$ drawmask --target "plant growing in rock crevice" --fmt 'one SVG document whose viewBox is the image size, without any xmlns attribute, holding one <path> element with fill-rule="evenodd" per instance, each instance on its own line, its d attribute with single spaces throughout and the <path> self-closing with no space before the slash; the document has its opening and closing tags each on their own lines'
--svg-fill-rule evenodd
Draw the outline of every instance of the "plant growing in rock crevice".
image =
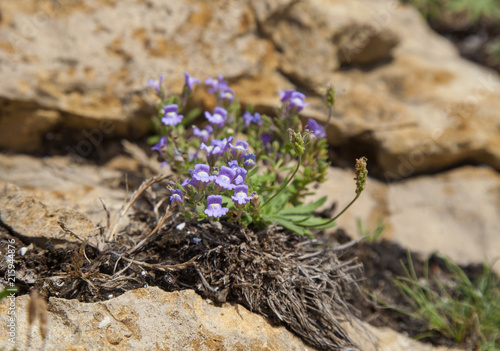
<svg viewBox="0 0 500 351">
<path fill-rule="evenodd" d="M 294 90 L 281 91 L 281 105 L 274 116 L 261 115 L 250 107 L 244 112 L 234 93 L 222 76 L 206 79 L 205 84 L 217 100 L 217 106 L 211 111 L 205 111 L 204 116 L 208 123 L 204 128 L 187 126 L 200 111 L 191 111 L 184 117 L 186 103 L 196 84 L 201 82 L 185 72 L 185 84 L 181 96 L 166 96 L 162 87 L 163 77 L 158 82 L 150 81 L 149 85 L 154 87 L 160 101 L 155 124 L 159 135 L 154 139 L 155 145 L 151 148 L 159 153 L 164 165 L 169 167 L 178 177 L 169 186 L 171 203 L 186 220 L 196 219 L 213 221 L 225 216 L 231 221 L 236 221 L 245 226 L 253 225 L 261 229 L 275 222 L 299 234 L 311 234 L 311 229 L 324 229 L 335 225 L 335 219 L 326 219 L 315 216 L 313 212 L 326 201 L 326 196 L 313 203 L 303 204 L 304 198 L 313 193 L 310 186 L 324 181 L 328 167 L 326 133 L 324 128 L 313 119 L 309 119 L 305 127 L 301 124 L 298 113 L 307 105 L 304 94 Z M 366 183 L 366 158 L 361 158 L 356 165 L 356 196 L 346 209 L 359 197 Z M 326 100 L 331 112 L 334 101 L 334 90 L 329 88 Z"/>
</svg>

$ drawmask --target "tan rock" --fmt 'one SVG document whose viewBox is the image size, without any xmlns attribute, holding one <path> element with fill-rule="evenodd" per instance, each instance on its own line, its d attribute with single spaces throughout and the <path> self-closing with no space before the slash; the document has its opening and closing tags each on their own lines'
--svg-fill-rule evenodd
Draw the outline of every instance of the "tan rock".
<svg viewBox="0 0 500 351">
<path fill-rule="evenodd" d="M 72 157 L 54 157 L 41 159 L 25 155 L 15 155 L 9 156 L 0 154 L 0 180 L 12 183 L 21 188 L 26 195 L 33 196 L 46 205 L 54 207 L 77 211 L 87 217 L 96 224 L 105 225 L 105 216 L 100 197 L 110 211 L 115 212 L 121 208 L 126 200 L 126 192 L 118 187 L 123 178 L 122 173 L 109 167 L 101 167 L 94 165 L 77 165 Z"/>
<path fill-rule="evenodd" d="M 49 242 L 54 246 L 64 241 L 79 242 L 83 240 L 87 240 L 91 241 L 91 236 L 97 234 L 96 227 L 86 217 L 75 211 L 63 208 L 58 208 L 51 206 L 47 206 L 35 198 L 26 194 L 19 188 L 13 184 L 0 180 L 0 220 L 5 226 L 27 241 L 32 242 L 41 247 L 46 247 Z M 63 223 L 69 229 L 79 237 L 77 238 L 65 232 L 57 222 Z"/>
<path fill-rule="evenodd" d="M 89 303 L 53 298 L 49 299 L 49 332 L 46 342 L 46 349 L 55 350 L 181 350 L 185 351 L 238 350 L 263 350 L 311 351 L 316 349 L 305 344 L 298 338 L 283 327 L 272 326 L 261 316 L 250 312 L 244 307 L 227 303 L 218 308 L 208 300 L 204 300 L 192 290 L 167 293 L 154 286 L 130 291 L 118 297 L 103 302 Z M 443 347 L 436 348 L 414 341 L 389 329 L 379 329 L 360 323 L 350 328 L 350 334 L 354 340 L 359 340 L 360 349 L 365 351 L 409 349 L 419 351 L 453 351 Z M 17 322 L 16 335 L 16 344 L 19 349 L 25 346 L 28 332 L 26 310 L 29 296 L 25 295 L 16 299 Z M 42 344 L 36 323 L 32 331 L 32 349 L 42 349 Z M 6 325 L 8 305 L 3 300 L 0 304 L 0 320 Z M 0 347 L 12 347 L 4 337 L 0 341 Z"/>
<path fill-rule="evenodd" d="M 197 351 L 246 349 L 251 350 L 282 350 L 311 351 L 315 349 L 306 345 L 283 327 L 273 327 L 262 317 L 252 313 L 240 305 L 224 304 L 221 308 L 215 306 L 208 300 L 204 300 L 192 290 L 187 290 L 170 293 L 165 292 L 155 287 L 134 290 L 104 302 L 91 303 L 81 303 L 75 300 L 67 300 L 56 298 L 49 298 L 49 333 L 45 349 L 56 350 L 174 350 Z M 17 346 L 23 348 L 26 344 L 26 338 L 28 331 L 26 317 L 27 296 L 16 298 L 16 307 L 18 312 L 17 331 Z M 32 349 L 41 349 L 42 344 L 38 330 L 35 326 L 32 336 Z M 5 303 L 0 303 L 2 323 L 6 323 Z M 0 347 L 10 346 L 3 337 Z"/>
<path fill-rule="evenodd" d="M 370 178 L 364 191 L 356 203 L 337 220 L 337 227 L 343 228 L 350 236 L 360 236 L 357 221 L 360 219 L 366 229 L 373 230 L 377 223 L 380 219 L 385 227 L 382 237 L 400 243 L 404 248 L 427 255 L 434 253 L 442 254 L 461 264 L 483 263 L 485 259 L 492 264 L 499 258 L 500 238 L 500 175 L 490 168 L 466 166 L 435 175 L 416 177 L 395 183 L 386 183 Z M 354 171 L 331 168 L 328 172 L 328 180 L 317 189 L 317 193 L 311 201 L 327 194 L 328 200 L 320 210 L 330 207 L 333 201 L 337 203 L 335 214 L 345 207 L 355 196 Z M 493 269 L 500 274 L 500 265 L 496 264 Z"/>
<path fill-rule="evenodd" d="M 499 92 L 500 80 L 497 74 L 462 59 L 450 42 L 430 30 L 416 10 L 395 0 L 313 1 L 263 0 L 251 2 L 220 2 L 208 7 L 204 1 L 138 2 L 132 0 L 106 2 L 90 0 L 76 2 L 23 0 L 9 3 L 2 12 L 3 21 L 0 27 L 0 58 L 2 62 L 0 98 L 16 108 L 0 118 L 1 146 L 18 150 L 34 150 L 39 146 L 45 133 L 60 124 L 95 136 L 84 141 L 121 136 L 140 136 L 147 131 L 150 115 L 154 113 L 154 93 L 145 87 L 147 80 L 165 74 L 167 93 L 179 92 L 183 84 L 182 70 L 200 78 L 224 74 L 244 104 L 253 104 L 259 111 L 272 112 L 279 100 L 278 89 L 296 88 L 308 94 L 309 107 L 304 110 L 304 118 L 313 117 L 326 123 L 327 112 L 319 96 L 326 83 L 334 84 L 338 93 L 334 116 L 327 129 L 330 143 L 334 145 L 356 145 L 371 152 L 373 170 L 386 179 L 392 180 L 441 169 L 466 161 L 486 163 L 500 170 L 500 139 L 498 135 L 500 100 Z"/>
<path fill-rule="evenodd" d="M 434 176 L 424 176 L 389 186 L 387 197 L 390 216 L 389 220 L 393 235 L 391 239 L 410 249 L 428 254 L 435 252 L 448 256 L 455 262 L 462 264 L 474 263 L 481 263 L 486 259 L 491 264 L 500 258 L 500 190 L 500 175 L 490 168 L 469 166 L 450 171 Z M 500 267 L 497 263 L 493 268 L 500 273 Z"/>
</svg>

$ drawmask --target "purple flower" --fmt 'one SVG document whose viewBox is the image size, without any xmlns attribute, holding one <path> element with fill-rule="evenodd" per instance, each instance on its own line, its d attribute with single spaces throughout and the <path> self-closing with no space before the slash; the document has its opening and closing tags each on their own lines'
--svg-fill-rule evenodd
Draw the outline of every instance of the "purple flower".
<svg viewBox="0 0 500 351">
<path fill-rule="evenodd" d="M 207 152 L 207 157 L 212 156 L 217 156 L 221 154 L 223 150 L 222 149 L 219 143 L 214 143 L 214 141 L 219 141 L 217 140 L 212 140 L 212 142 L 210 146 L 208 146 L 202 142 L 200 146 L 201 151 L 202 150 L 206 150 Z"/>
<path fill-rule="evenodd" d="M 243 165 L 246 170 L 248 170 L 252 168 L 256 165 L 255 161 L 251 159 L 249 159 L 244 161 Z"/>
<path fill-rule="evenodd" d="M 217 92 L 218 91 L 223 91 L 228 88 L 228 84 L 227 82 L 223 80 L 223 76 L 222 75 L 218 75 L 217 79 L 212 78 L 210 77 L 205 80 L 205 85 L 209 85 L 210 87 L 211 88 L 207 91 L 212 94 L 213 94 Z"/>
<path fill-rule="evenodd" d="M 280 101 L 284 103 L 288 101 L 288 106 L 290 110 L 294 113 L 296 113 L 302 110 L 305 106 L 309 105 L 309 103 L 304 103 L 305 95 L 302 93 L 298 92 L 294 90 L 287 90 L 285 91 L 280 91 L 281 99 Z"/>
<path fill-rule="evenodd" d="M 222 188 L 228 190 L 234 189 L 234 185 L 230 183 L 232 182 L 236 174 L 236 171 L 226 166 L 222 166 L 220 171 L 218 175 L 215 180 L 215 183 Z"/>
<path fill-rule="evenodd" d="M 190 179 L 188 178 L 184 180 L 181 184 L 182 187 L 186 187 L 187 185 L 191 185 L 195 188 L 199 188 L 199 182 L 197 179 L 193 178 L 194 172 L 193 170 L 189 170 L 190 173 L 192 178 Z"/>
<path fill-rule="evenodd" d="M 213 180 L 212 178 L 209 174 L 209 166 L 205 164 L 196 164 L 195 167 L 194 171 L 192 174 L 193 179 L 195 179 L 204 183 L 208 183 L 212 181 Z"/>
<path fill-rule="evenodd" d="M 159 81 L 156 81 L 152 79 L 149 79 L 147 85 L 149 87 L 154 87 L 157 93 L 159 93 L 161 88 L 161 85 L 164 79 L 164 77 L 165 76 L 161 75 Z"/>
<path fill-rule="evenodd" d="M 222 154 L 222 150 L 220 146 L 219 145 L 212 145 L 208 146 L 204 143 L 202 141 L 200 148 L 202 150 L 206 150 L 207 152 L 207 160 L 208 164 L 212 167 L 214 166 L 216 161 L 220 156 Z M 212 144 L 213 144 L 213 140 L 212 139 Z"/>
<path fill-rule="evenodd" d="M 151 150 L 155 150 L 161 153 L 163 148 L 167 145 L 167 141 L 166 136 L 162 136 L 159 141 L 159 142 L 155 144 L 155 145 L 151 147 Z"/>
<path fill-rule="evenodd" d="M 224 152 L 230 148 L 230 145 L 234 138 L 233 136 L 232 136 L 228 138 L 224 138 L 223 140 L 218 140 L 216 139 L 212 140 L 211 144 L 215 146 L 219 146 L 221 148 L 221 152 Z"/>
<path fill-rule="evenodd" d="M 222 207 L 222 196 L 220 195 L 209 195 L 207 198 L 207 207 L 204 212 L 210 217 L 221 217 L 221 216 L 226 214 L 229 210 L 228 208 Z"/>
<path fill-rule="evenodd" d="M 255 161 L 256 155 L 254 154 L 246 154 L 244 158 L 245 162 L 246 161 L 250 159 L 254 161 Z"/>
<path fill-rule="evenodd" d="M 192 91 L 195 83 L 198 83 L 199 85 L 200 81 L 199 80 L 191 76 L 186 72 L 184 72 L 185 80 L 185 86 L 187 87 L 188 91 Z"/>
<path fill-rule="evenodd" d="M 244 161 L 243 165 L 246 170 L 248 170 L 252 168 L 256 165 L 255 160 L 256 156 L 253 154 L 248 154 L 244 156 Z"/>
<path fill-rule="evenodd" d="M 197 126 L 193 126 L 193 134 L 198 137 L 202 139 L 205 142 L 207 142 L 210 134 L 213 132 L 213 127 L 209 125 L 208 125 L 202 130 L 200 130 Z"/>
<path fill-rule="evenodd" d="M 219 93 L 221 98 L 230 102 L 233 102 L 235 96 L 233 90 L 229 88 L 226 86 L 219 88 Z"/>
<path fill-rule="evenodd" d="M 258 125 L 262 125 L 262 120 L 260 114 L 256 112 L 253 115 L 248 111 L 243 114 L 244 125 L 247 126 L 249 126 L 251 122 L 258 124 Z"/>
<path fill-rule="evenodd" d="M 236 173 L 234 180 L 234 183 L 237 185 L 243 184 L 244 183 L 247 172 L 247 171 L 245 168 L 239 167 L 235 169 Z"/>
<path fill-rule="evenodd" d="M 246 204 L 246 203 L 252 199 L 252 196 L 248 196 L 248 186 L 244 185 L 240 185 L 235 187 L 234 192 L 234 196 L 231 197 L 235 204 L 242 205 Z"/>
<path fill-rule="evenodd" d="M 229 162 L 228 165 L 231 169 L 235 170 L 239 167 L 238 162 L 239 161 L 233 160 Z"/>
<path fill-rule="evenodd" d="M 172 190 L 170 198 L 171 203 L 174 204 L 174 203 L 181 204 L 183 203 L 183 198 L 182 191 L 179 189 L 174 189 L 176 190 Z"/>
<path fill-rule="evenodd" d="M 240 140 L 236 140 L 234 147 L 231 143 L 229 146 L 231 147 L 232 151 L 232 155 L 237 159 L 241 158 L 246 152 L 248 149 L 248 143 L 244 141 Z"/>
<path fill-rule="evenodd" d="M 269 134 L 263 134 L 261 137 L 262 143 L 263 141 L 264 146 L 266 146 L 270 143 L 271 137 Z"/>
<path fill-rule="evenodd" d="M 326 133 L 324 127 L 323 127 L 317 123 L 318 122 L 311 118 L 310 118 L 306 126 L 306 129 L 311 131 L 316 138 L 321 138 L 319 139 L 326 137 Z"/>
<path fill-rule="evenodd" d="M 214 112 L 215 113 L 211 114 L 207 111 L 205 111 L 205 116 L 209 122 L 216 125 L 220 127 L 223 127 L 225 122 L 227 118 L 227 112 L 224 108 L 220 107 L 215 107 Z"/>
<path fill-rule="evenodd" d="M 162 118 L 162 122 L 166 125 L 171 125 L 173 126 L 178 124 L 182 121 L 183 117 L 183 115 L 178 115 L 177 112 L 178 107 L 177 104 L 172 104 L 164 106 L 164 117 Z"/>
</svg>

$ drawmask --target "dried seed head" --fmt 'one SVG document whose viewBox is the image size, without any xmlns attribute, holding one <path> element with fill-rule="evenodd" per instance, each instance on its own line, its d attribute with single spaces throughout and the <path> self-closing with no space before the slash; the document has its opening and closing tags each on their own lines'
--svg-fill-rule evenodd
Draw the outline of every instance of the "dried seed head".
<svg viewBox="0 0 500 351">
<path fill-rule="evenodd" d="M 38 317 L 39 321 L 40 333 L 44 341 L 46 337 L 48 332 L 48 309 L 46 301 L 38 294 L 36 290 L 33 290 L 30 295 L 28 306 L 28 325 L 31 327 L 37 317 Z"/>
<path fill-rule="evenodd" d="M 36 290 L 33 290 L 30 295 L 30 297 L 28 305 L 28 324 L 31 328 L 31 326 L 35 320 L 37 315 L 37 304 L 38 294 Z"/>
<path fill-rule="evenodd" d="M 367 161 L 366 157 L 360 157 L 362 158 L 356 160 L 355 171 L 356 175 L 354 179 L 356 180 L 356 194 L 359 195 L 364 189 L 366 185 L 366 179 L 368 172 L 366 166 L 367 168 Z"/>
<path fill-rule="evenodd" d="M 254 208 L 255 214 L 258 210 L 259 204 L 259 194 L 258 196 L 256 192 L 253 192 L 251 202 Z"/>
<path fill-rule="evenodd" d="M 43 340 L 45 340 L 48 333 L 48 307 L 46 302 L 43 298 L 39 296 L 38 299 L 38 312 L 40 327 L 40 333 Z"/>
<path fill-rule="evenodd" d="M 335 90 L 333 85 L 332 85 L 328 87 L 326 95 L 327 106 L 330 107 L 334 105 L 335 103 Z"/>
</svg>

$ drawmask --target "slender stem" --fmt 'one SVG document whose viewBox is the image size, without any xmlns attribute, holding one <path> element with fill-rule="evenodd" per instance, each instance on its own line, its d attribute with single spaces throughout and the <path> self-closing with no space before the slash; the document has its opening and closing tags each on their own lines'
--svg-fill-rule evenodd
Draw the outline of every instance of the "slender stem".
<svg viewBox="0 0 500 351">
<path fill-rule="evenodd" d="M 286 183 L 270 198 L 263 204 L 261 208 L 265 207 L 271 200 L 277 196 L 280 192 L 284 190 L 284 188 L 288 186 L 291 181 L 294 177 L 301 165 L 302 161 L 302 155 L 300 155 L 299 158 L 297 166 L 292 175 L 291 175 Z"/>
<path fill-rule="evenodd" d="M 334 221 L 342 215 L 353 203 L 357 200 L 361 193 L 361 192 L 356 195 L 356 196 L 342 211 L 333 218 L 327 222 L 315 225 L 305 226 L 309 228 L 317 227 L 321 226 L 326 225 Z"/>
</svg>

